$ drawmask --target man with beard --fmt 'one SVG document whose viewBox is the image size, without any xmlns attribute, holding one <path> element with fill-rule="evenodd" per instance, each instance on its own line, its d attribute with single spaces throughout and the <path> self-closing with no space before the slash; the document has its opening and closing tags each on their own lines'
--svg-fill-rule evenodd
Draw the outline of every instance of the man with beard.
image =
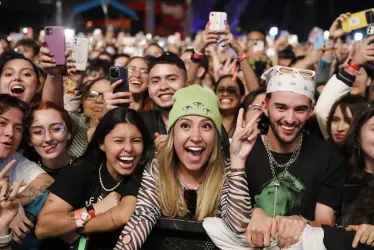
<svg viewBox="0 0 374 250">
<path fill-rule="evenodd" d="M 307 222 L 313 226 L 334 225 L 335 221 L 335 211 L 339 208 L 341 201 L 341 193 L 346 177 L 346 168 L 343 157 L 339 154 L 331 143 L 319 139 L 304 132 L 303 129 L 308 119 L 312 116 L 313 110 L 312 102 L 314 98 L 315 87 L 314 80 L 314 71 L 294 69 L 280 66 L 276 66 L 264 73 L 262 77 L 268 83 L 266 99 L 263 104 L 264 114 L 268 117 L 270 125 L 268 131 L 257 137 L 256 142 L 246 161 L 246 170 L 248 185 L 254 208 L 251 220 L 246 233 L 247 241 L 250 247 L 270 247 L 270 238 L 276 239 L 278 247 L 288 247 L 297 242 Z"/>
</svg>

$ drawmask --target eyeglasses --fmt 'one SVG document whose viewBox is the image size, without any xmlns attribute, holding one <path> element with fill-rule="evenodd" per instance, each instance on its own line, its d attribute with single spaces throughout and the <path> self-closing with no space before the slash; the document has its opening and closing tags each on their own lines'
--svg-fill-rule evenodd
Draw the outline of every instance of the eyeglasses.
<svg viewBox="0 0 374 250">
<path fill-rule="evenodd" d="M 127 68 L 129 73 L 135 73 L 139 72 L 140 74 L 146 76 L 144 75 L 148 75 L 148 69 L 143 69 L 145 68 L 139 69 L 138 69 L 134 67 L 129 67 Z"/>
<path fill-rule="evenodd" d="M 258 104 L 251 104 L 253 105 L 249 105 L 247 111 L 258 111 L 262 112 L 262 106 Z"/>
<path fill-rule="evenodd" d="M 54 140 L 60 141 L 62 140 L 65 134 L 66 128 L 65 124 L 55 123 L 57 124 L 53 124 L 47 129 L 44 128 L 39 126 L 35 127 L 32 127 L 30 130 L 30 135 L 33 142 L 34 143 L 38 144 L 42 144 L 45 138 L 47 131 L 49 131 L 50 136 L 52 136 Z"/>
<path fill-rule="evenodd" d="M 276 66 L 277 71 L 282 74 L 297 74 L 301 76 L 302 77 L 309 78 L 313 78 L 315 75 L 315 71 L 308 70 L 302 69 L 297 69 L 281 66 Z"/>
<path fill-rule="evenodd" d="M 104 98 L 104 93 L 102 92 L 93 91 L 89 91 L 86 95 L 86 99 L 91 101 L 95 101 L 97 100 L 99 96 L 103 96 L 101 97 Z"/>
<path fill-rule="evenodd" d="M 188 211 L 194 216 L 195 216 L 197 204 L 197 192 L 198 191 L 194 190 L 185 189 L 184 192 L 184 199 L 187 205 Z"/>
</svg>

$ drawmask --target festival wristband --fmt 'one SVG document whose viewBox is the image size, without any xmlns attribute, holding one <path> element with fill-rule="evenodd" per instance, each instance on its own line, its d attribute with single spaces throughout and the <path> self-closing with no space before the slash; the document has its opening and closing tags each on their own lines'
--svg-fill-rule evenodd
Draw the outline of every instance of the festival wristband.
<svg viewBox="0 0 374 250">
<path fill-rule="evenodd" d="M 95 215 L 96 217 L 95 210 L 92 204 L 88 204 L 90 205 L 86 205 L 86 208 L 91 218 L 91 219 L 95 217 Z"/>
<path fill-rule="evenodd" d="M 10 234 L 9 234 L 5 236 L 0 237 L 0 244 L 7 244 L 11 243 L 11 242 L 13 238 L 13 231 L 10 231 Z"/>
</svg>

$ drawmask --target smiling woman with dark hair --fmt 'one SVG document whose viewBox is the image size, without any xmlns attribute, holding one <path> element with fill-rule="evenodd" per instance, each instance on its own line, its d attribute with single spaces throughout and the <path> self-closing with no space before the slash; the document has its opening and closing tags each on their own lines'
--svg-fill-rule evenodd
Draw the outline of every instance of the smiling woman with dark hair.
<svg viewBox="0 0 374 250">
<path fill-rule="evenodd" d="M 55 238 L 69 236 L 69 243 L 74 244 L 80 236 L 77 232 L 84 234 L 91 234 L 87 249 L 112 249 L 119 235 L 119 230 L 125 225 L 135 209 L 136 197 L 144 164 L 148 163 L 148 159 L 152 154 L 151 147 L 152 141 L 142 120 L 134 110 L 118 108 L 107 113 L 100 122 L 84 155 L 69 167 L 63 170 L 50 188 L 50 193 L 38 219 L 35 233 L 38 238 Z M 68 244 L 58 247 L 62 243 L 57 239 L 49 239 L 44 244 L 42 249 L 69 249 Z"/>
</svg>

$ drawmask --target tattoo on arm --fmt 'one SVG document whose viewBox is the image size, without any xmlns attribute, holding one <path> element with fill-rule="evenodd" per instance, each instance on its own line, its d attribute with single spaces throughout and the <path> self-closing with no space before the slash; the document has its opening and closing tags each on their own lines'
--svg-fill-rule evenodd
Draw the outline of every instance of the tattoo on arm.
<svg viewBox="0 0 374 250">
<path fill-rule="evenodd" d="M 118 226 L 116 225 L 112 216 L 112 209 L 109 210 L 110 214 L 110 217 L 114 226 L 116 227 L 114 228 L 118 228 Z"/>
<path fill-rule="evenodd" d="M 30 197 L 33 201 L 34 200 L 41 195 L 46 192 L 47 188 L 49 187 L 51 183 L 49 184 L 48 184 L 40 186 L 40 188 L 35 187 L 31 186 L 30 188 L 29 199 Z"/>
<path fill-rule="evenodd" d="M 74 212 L 70 212 L 68 215 L 68 220 L 71 221 L 75 221 L 75 219 Z"/>
<path fill-rule="evenodd" d="M 54 202 L 54 200 L 50 199 L 49 199 L 44 203 L 49 204 L 50 204 Z"/>
</svg>

